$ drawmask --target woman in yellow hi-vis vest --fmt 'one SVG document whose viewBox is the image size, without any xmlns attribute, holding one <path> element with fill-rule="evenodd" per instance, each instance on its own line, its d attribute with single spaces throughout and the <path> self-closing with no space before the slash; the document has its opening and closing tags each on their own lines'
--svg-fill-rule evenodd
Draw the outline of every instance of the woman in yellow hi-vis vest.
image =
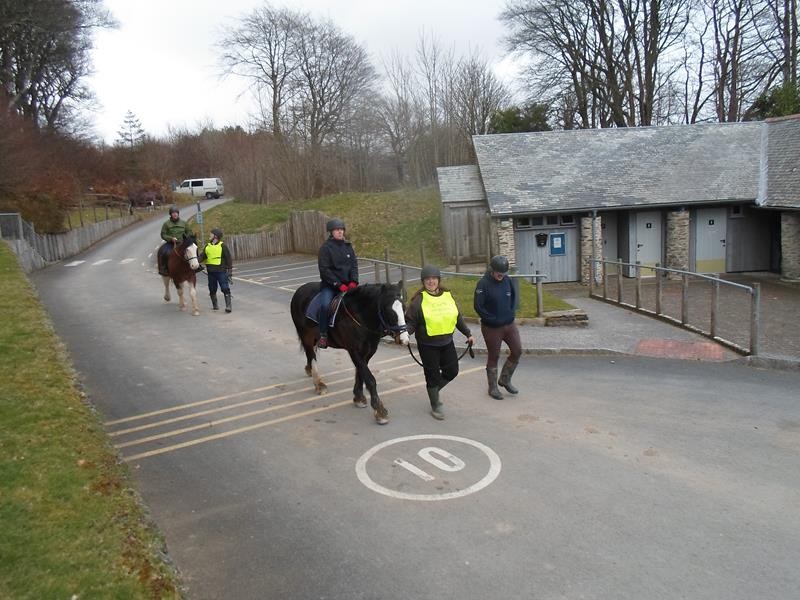
<svg viewBox="0 0 800 600">
<path fill-rule="evenodd" d="M 222 243 L 223 231 L 218 228 L 213 228 L 210 233 L 210 239 L 199 255 L 199 259 L 206 264 L 209 290 L 213 310 L 218 310 L 217 292 L 218 286 L 222 291 L 225 301 L 225 312 L 229 314 L 232 310 L 230 279 L 233 267 L 230 250 Z"/>
<path fill-rule="evenodd" d="M 445 419 L 439 395 L 440 390 L 457 376 L 459 370 L 457 354 L 453 340 L 453 334 L 456 328 L 465 335 L 469 344 L 474 344 L 474 339 L 450 291 L 440 286 L 441 273 L 437 267 L 426 264 L 421 271 L 421 279 L 423 286 L 412 298 L 406 313 L 406 322 L 409 334 L 415 334 L 418 346 L 418 351 L 423 365 L 427 391 L 430 402 L 432 416 L 438 420 Z"/>
</svg>

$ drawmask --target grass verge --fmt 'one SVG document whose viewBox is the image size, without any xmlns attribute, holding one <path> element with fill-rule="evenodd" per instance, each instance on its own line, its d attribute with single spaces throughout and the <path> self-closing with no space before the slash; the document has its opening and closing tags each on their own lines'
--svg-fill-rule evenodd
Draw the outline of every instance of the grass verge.
<svg viewBox="0 0 800 600">
<path fill-rule="evenodd" d="M 0 369 L 0 557 L 0 598 L 131 598 L 180 598 L 176 573 L 164 559 L 162 540 L 149 524 L 128 478 L 126 467 L 120 464 L 95 414 L 83 400 L 67 358 L 42 307 L 8 247 L 0 243 L 0 279 L 6 292 L 0 296 L 0 347 L 4 348 Z"/>
</svg>

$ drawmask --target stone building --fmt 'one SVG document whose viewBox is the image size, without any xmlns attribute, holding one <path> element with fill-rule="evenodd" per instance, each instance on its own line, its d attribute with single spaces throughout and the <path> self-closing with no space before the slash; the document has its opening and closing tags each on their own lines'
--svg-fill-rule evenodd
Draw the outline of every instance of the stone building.
<svg viewBox="0 0 800 600">
<path fill-rule="evenodd" d="M 520 273 L 546 272 L 549 281 L 589 281 L 591 255 L 612 260 L 708 273 L 776 270 L 790 280 L 800 276 L 800 115 L 761 122 L 754 122 L 485 135 L 472 137 L 479 165 L 467 183 L 470 198 L 482 197 L 487 217 L 488 247 L 507 256 Z M 443 206 L 449 202 L 448 186 L 440 187 Z M 440 181 L 448 179 L 448 170 L 465 167 L 439 168 Z"/>
</svg>

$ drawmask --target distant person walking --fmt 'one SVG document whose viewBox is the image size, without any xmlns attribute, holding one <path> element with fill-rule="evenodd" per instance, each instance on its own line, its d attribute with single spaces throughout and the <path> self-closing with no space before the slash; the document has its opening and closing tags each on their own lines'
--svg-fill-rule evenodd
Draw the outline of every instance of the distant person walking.
<svg viewBox="0 0 800 600">
<path fill-rule="evenodd" d="M 213 310 L 218 310 L 217 288 L 221 289 L 225 300 L 225 313 L 232 313 L 232 296 L 230 288 L 230 276 L 233 267 L 231 254 L 229 248 L 222 243 L 223 233 L 220 228 L 213 228 L 210 233 L 210 238 L 206 245 L 201 251 L 199 257 L 200 261 L 205 263 L 207 267 L 208 286 Z"/>
<path fill-rule="evenodd" d="M 465 335 L 469 344 L 474 344 L 474 339 L 450 291 L 440 285 L 441 275 L 438 267 L 427 265 L 422 268 L 420 276 L 423 286 L 411 299 L 406 314 L 406 323 L 409 334 L 415 334 L 418 345 L 418 350 L 424 370 L 427 392 L 431 408 L 431 415 L 439 421 L 444 418 L 439 392 L 458 375 L 459 370 L 458 357 L 453 340 L 453 334 L 456 328 Z"/>
<path fill-rule="evenodd" d="M 511 384 L 511 379 L 518 364 L 522 351 L 519 331 L 514 321 L 518 303 L 517 292 L 508 274 L 509 264 L 507 257 L 498 255 L 491 258 L 489 269 L 477 283 L 474 295 L 474 308 L 480 319 L 482 332 L 487 348 L 487 359 L 486 368 L 488 384 L 488 393 L 492 398 L 500 400 L 504 398 L 497 386 L 504 387 L 510 394 L 517 394 L 519 390 Z M 498 380 L 497 369 L 502 342 L 507 344 L 510 353 L 502 369 Z"/>
</svg>

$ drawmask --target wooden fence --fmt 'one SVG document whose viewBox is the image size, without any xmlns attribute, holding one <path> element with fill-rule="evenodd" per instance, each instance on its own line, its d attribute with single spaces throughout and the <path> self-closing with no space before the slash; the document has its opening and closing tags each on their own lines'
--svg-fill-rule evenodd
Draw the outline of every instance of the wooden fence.
<svg viewBox="0 0 800 600">
<path fill-rule="evenodd" d="M 273 231 L 248 234 L 236 234 L 225 236 L 225 241 L 232 253 L 234 260 L 245 260 L 294 252 L 316 254 L 326 235 L 325 225 L 328 218 L 324 213 L 317 211 L 293 211 L 288 222 L 279 226 Z"/>
</svg>

